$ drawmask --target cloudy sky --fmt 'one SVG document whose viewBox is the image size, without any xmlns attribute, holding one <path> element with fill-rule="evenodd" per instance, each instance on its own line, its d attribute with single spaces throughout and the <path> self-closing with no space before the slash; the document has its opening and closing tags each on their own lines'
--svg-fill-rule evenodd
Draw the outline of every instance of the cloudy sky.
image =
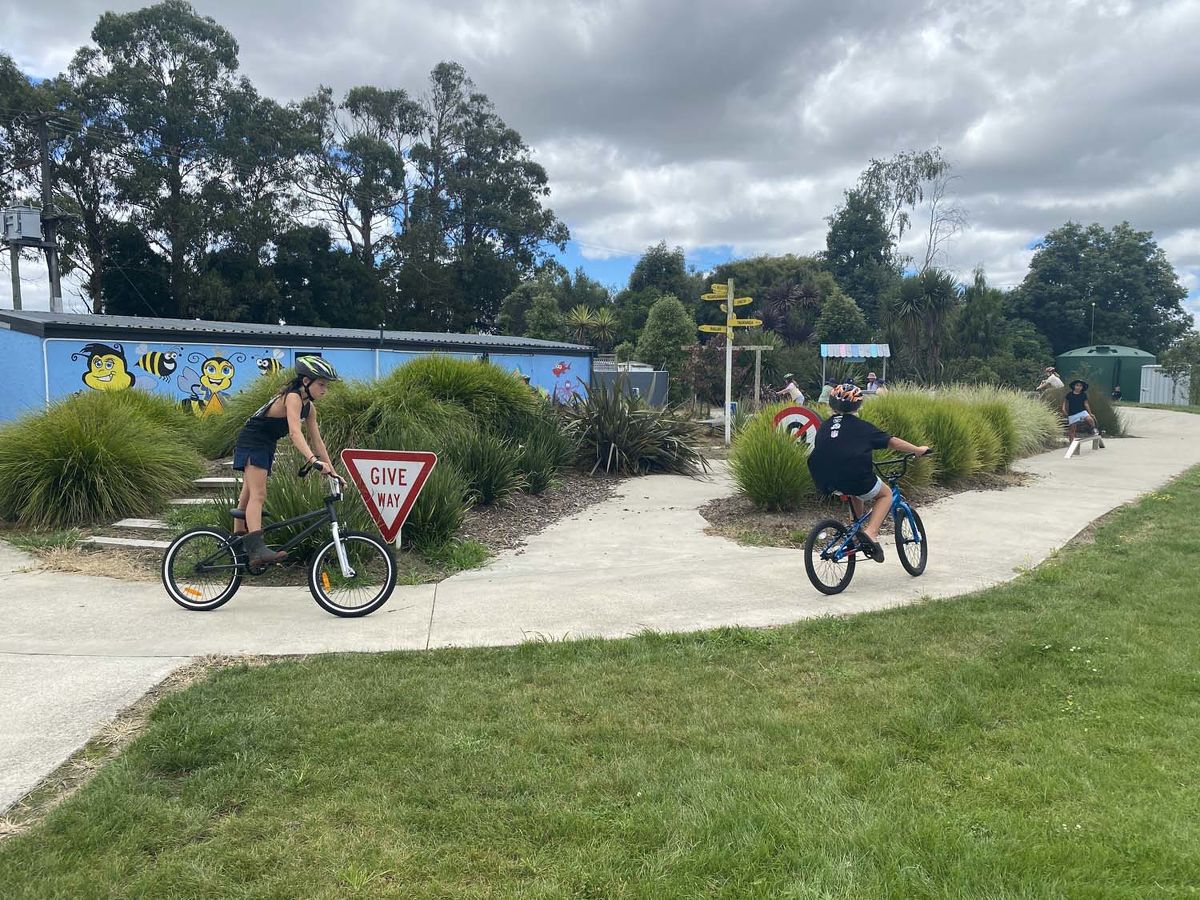
<svg viewBox="0 0 1200 900">
<path fill-rule="evenodd" d="M 927 0 L 919 4 L 861 0 L 595 0 L 194 0 L 195 8 L 226 26 L 240 42 L 242 69 L 262 91 L 284 101 L 305 96 L 322 82 L 340 91 L 359 83 L 423 91 L 429 70 L 440 60 L 458 60 L 547 169 L 553 190 L 551 206 L 573 233 L 563 263 L 581 266 L 605 283 L 621 285 L 644 248 L 660 241 L 683 246 L 697 267 L 756 253 L 811 253 L 823 249 L 828 216 L 871 158 L 940 144 L 954 167 L 956 199 L 969 212 L 971 227 L 956 239 L 942 262 L 965 279 L 981 263 L 994 285 L 1018 284 L 1039 237 L 1068 220 L 1111 226 L 1123 220 L 1155 234 L 1189 292 L 1189 309 L 1200 312 L 1200 0 Z M 0 0 L 0 45 L 30 74 L 47 77 L 62 70 L 104 9 L 130 10 L 144 3 L 97 0 Z M 44 277 L 33 265 L 26 267 L 26 307 L 45 306 Z M 0 283 L 0 306 L 10 305 L 7 273 Z"/>
</svg>

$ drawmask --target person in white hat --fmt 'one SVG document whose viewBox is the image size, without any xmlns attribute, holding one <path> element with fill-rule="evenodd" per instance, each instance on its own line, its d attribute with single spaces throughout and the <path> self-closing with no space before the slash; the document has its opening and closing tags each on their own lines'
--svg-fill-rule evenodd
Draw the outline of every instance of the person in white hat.
<svg viewBox="0 0 1200 900">
<path fill-rule="evenodd" d="M 805 398 L 802 392 L 795 382 L 795 378 L 794 374 L 789 372 L 785 375 L 786 385 L 780 390 L 775 392 L 776 395 L 781 397 L 786 396 L 793 402 L 801 405 L 805 402 Z"/>
<path fill-rule="evenodd" d="M 1041 391 L 1050 388 L 1063 388 L 1064 384 L 1055 367 L 1051 366 L 1047 366 L 1044 371 L 1045 379 L 1037 386 L 1036 390 Z"/>
</svg>

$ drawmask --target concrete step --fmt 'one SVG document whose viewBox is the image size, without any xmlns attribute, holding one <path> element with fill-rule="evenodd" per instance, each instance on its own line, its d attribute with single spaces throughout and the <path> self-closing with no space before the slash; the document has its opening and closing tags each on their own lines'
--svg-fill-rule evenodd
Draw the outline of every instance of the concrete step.
<svg viewBox="0 0 1200 900">
<path fill-rule="evenodd" d="M 176 498 L 169 501 L 171 505 L 180 506 L 205 505 L 213 503 L 216 498 Z"/>
<path fill-rule="evenodd" d="M 173 528 L 159 519 L 125 518 L 114 523 L 109 527 L 117 528 L 149 530 L 154 531 L 169 531 Z"/>
<path fill-rule="evenodd" d="M 213 487 L 236 486 L 240 484 L 240 479 L 236 477 L 226 476 L 208 476 L 194 479 L 193 483 L 199 486 Z"/>
<path fill-rule="evenodd" d="M 98 535 L 83 539 L 79 544 L 83 546 L 110 547 L 163 550 L 170 546 L 170 542 L 141 538 L 127 538 Z"/>
</svg>

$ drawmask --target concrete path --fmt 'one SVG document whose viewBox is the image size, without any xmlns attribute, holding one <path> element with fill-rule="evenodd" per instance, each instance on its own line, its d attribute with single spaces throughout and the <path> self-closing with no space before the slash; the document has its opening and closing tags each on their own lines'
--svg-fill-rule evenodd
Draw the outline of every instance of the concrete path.
<svg viewBox="0 0 1200 900">
<path fill-rule="evenodd" d="M 1018 569 L 1035 565 L 1097 518 L 1200 462 L 1200 416 L 1134 408 L 1127 411 L 1134 438 L 1108 441 L 1108 448 L 1066 461 L 1061 449 L 1024 460 L 1016 467 L 1036 476 L 1029 484 L 1008 490 L 960 493 L 921 510 L 932 546 L 926 575 L 914 580 L 900 568 L 890 545 L 887 564 L 861 563 L 847 592 L 832 598 L 820 595 L 808 584 L 800 552 L 742 546 L 705 534 L 699 506 L 734 490 L 723 468 L 706 481 L 659 475 L 627 481 L 613 498 L 534 536 L 523 550 L 506 552 L 483 569 L 461 574 L 436 586 L 401 587 L 380 611 L 360 621 L 336 619 L 319 609 L 304 588 L 243 588 L 228 605 L 211 613 L 189 613 L 169 601 L 160 586 L 27 570 L 22 555 L 0 548 L 0 811 L 18 799 L 123 708 L 188 659 L 205 654 L 283 654 L 511 644 L 534 638 L 621 637 L 645 630 L 692 630 L 724 625 L 767 626 L 830 614 L 843 614 L 962 594 L 1010 579 Z"/>
</svg>

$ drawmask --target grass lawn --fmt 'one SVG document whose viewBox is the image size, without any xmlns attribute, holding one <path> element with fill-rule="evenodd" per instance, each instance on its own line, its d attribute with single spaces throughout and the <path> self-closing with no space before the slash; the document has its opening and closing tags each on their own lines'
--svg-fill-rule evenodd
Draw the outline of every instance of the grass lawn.
<svg viewBox="0 0 1200 900">
<path fill-rule="evenodd" d="M 145 734 L 40 826 L 0 844 L 0 883 L 4 897 L 804 897 L 1180 897 L 1200 894 L 1200 634 L 1195 569 L 1200 553 L 1200 470 L 1103 522 L 1092 544 L 1079 545 L 1008 586 L 956 600 L 769 630 L 728 629 L 692 635 L 404 654 L 325 656 L 229 670 L 160 703 Z"/>
</svg>

